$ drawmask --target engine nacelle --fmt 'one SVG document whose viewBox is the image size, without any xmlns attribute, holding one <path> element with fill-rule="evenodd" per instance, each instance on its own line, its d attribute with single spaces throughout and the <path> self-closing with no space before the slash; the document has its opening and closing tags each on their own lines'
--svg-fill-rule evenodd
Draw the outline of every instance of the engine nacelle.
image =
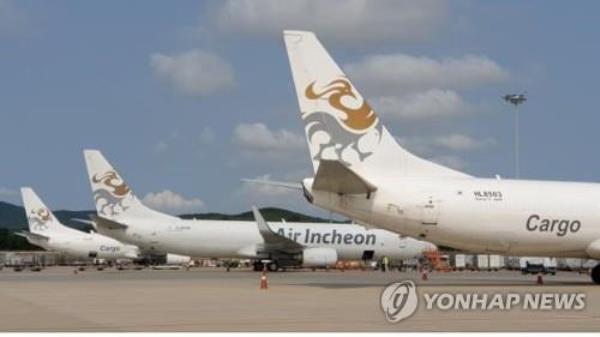
<svg viewBox="0 0 600 337">
<path fill-rule="evenodd" d="M 595 259 L 600 259 L 600 239 L 594 241 L 587 247 L 586 252 L 590 258 Z"/>
<path fill-rule="evenodd" d="M 305 267 L 327 267 L 335 265 L 338 259 L 337 252 L 335 249 L 329 248 L 305 248 L 302 253 L 302 265 Z"/>
<path fill-rule="evenodd" d="M 189 256 L 186 256 L 174 254 L 167 254 L 166 257 L 166 264 L 169 265 L 185 265 L 189 263 L 191 259 Z"/>
</svg>

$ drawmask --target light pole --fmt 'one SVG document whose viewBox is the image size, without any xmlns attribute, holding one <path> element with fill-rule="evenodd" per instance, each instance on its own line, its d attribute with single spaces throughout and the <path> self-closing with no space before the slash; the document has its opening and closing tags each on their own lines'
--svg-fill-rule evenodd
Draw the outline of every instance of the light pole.
<svg viewBox="0 0 600 337">
<path fill-rule="evenodd" d="M 514 106 L 514 175 L 517 180 L 520 175 L 519 150 L 519 119 L 518 106 L 526 101 L 527 99 L 524 94 L 508 94 L 504 96 L 503 95 L 503 99 Z"/>
</svg>

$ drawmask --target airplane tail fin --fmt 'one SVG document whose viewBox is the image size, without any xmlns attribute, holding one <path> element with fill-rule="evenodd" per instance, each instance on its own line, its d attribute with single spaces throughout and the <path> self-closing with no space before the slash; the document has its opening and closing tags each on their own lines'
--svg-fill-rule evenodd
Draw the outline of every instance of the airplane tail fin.
<svg viewBox="0 0 600 337">
<path fill-rule="evenodd" d="M 135 196 L 133 192 L 115 169 L 98 150 L 84 150 L 84 156 L 92 191 L 97 211 L 100 217 L 112 220 L 118 220 L 127 217 L 163 217 L 167 215 L 153 210 L 147 207 Z"/>
<path fill-rule="evenodd" d="M 65 228 L 56 218 L 52 212 L 43 202 L 31 188 L 27 187 L 24 187 L 20 189 L 25 210 L 30 232 L 37 234 L 47 234 L 53 231 L 63 231 Z"/>
<path fill-rule="evenodd" d="M 316 173 L 321 159 L 337 160 L 362 172 L 379 171 L 383 173 L 392 171 L 396 174 L 410 176 L 450 176 L 467 177 L 467 175 L 420 158 L 410 153 L 401 147 L 383 125 L 376 113 L 353 85 L 312 32 L 300 31 L 284 31 L 284 38 L 298 101 L 315 172 Z"/>
</svg>

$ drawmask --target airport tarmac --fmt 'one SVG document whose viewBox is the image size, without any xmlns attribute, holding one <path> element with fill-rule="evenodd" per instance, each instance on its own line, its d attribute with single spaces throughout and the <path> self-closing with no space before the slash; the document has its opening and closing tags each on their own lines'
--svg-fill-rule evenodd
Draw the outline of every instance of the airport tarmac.
<svg viewBox="0 0 600 337">
<path fill-rule="evenodd" d="M 138 270 L 119 271 L 112 269 L 98 271 L 91 269 L 75 274 L 73 267 L 51 267 L 40 272 L 4 270 L 0 272 L 0 331 L 407 331 L 523 331 L 598 331 L 600 324 L 600 286 L 592 285 L 588 275 L 560 271 L 556 276 L 544 275 L 544 285 L 536 285 L 535 276 L 508 271 L 480 272 L 431 273 L 425 282 L 417 272 L 339 271 L 298 271 L 268 274 L 269 290 L 259 290 L 259 273 L 246 270 L 233 270 L 229 272 L 214 268 L 196 268 L 189 270 Z M 415 280 L 419 294 L 440 292 L 527 293 L 585 293 L 587 306 L 582 311 L 525 311 L 518 309 L 507 311 L 455 311 L 427 310 L 425 303 L 420 303 L 416 313 L 405 320 L 393 324 L 386 321 L 380 306 L 380 295 L 385 285 L 399 280 Z"/>
</svg>

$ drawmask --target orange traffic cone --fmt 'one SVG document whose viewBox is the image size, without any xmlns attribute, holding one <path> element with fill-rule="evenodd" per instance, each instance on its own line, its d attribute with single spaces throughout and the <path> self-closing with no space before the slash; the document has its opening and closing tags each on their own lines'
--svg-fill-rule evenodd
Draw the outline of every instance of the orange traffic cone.
<svg viewBox="0 0 600 337">
<path fill-rule="evenodd" d="M 538 274 L 536 284 L 539 285 L 543 285 L 544 281 L 543 283 L 543 278 L 541 274 Z"/>
<path fill-rule="evenodd" d="M 422 272 L 421 276 L 421 280 L 426 281 L 428 280 L 428 276 L 427 271 L 425 268 Z"/>
<path fill-rule="evenodd" d="M 268 284 L 266 272 L 266 264 L 265 267 L 263 269 L 260 280 L 260 289 L 268 289 Z"/>
</svg>

